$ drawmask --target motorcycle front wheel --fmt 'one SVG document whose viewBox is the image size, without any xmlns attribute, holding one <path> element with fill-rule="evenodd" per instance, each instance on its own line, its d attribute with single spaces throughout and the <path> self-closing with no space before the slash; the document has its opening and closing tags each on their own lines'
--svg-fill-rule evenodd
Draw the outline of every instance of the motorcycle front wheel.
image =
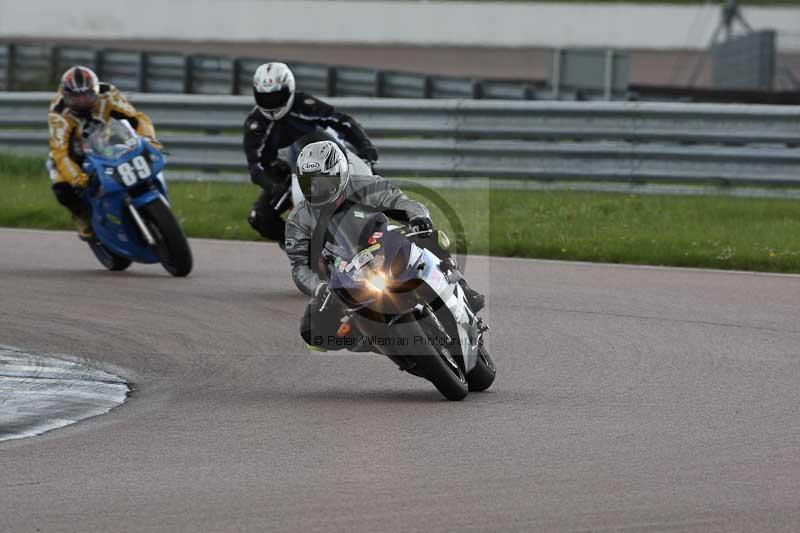
<svg viewBox="0 0 800 533">
<path fill-rule="evenodd" d="M 97 237 L 94 237 L 89 240 L 88 245 L 96 257 L 103 266 L 110 271 L 122 271 L 126 269 L 132 264 L 131 260 L 113 252 L 101 243 Z"/>
<path fill-rule="evenodd" d="M 478 349 L 478 356 L 476 364 L 472 371 L 467 374 L 467 380 L 470 391 L 484 391 L 488 389 L 494 381 L 496 374 L 496 369 L 493 361 L 482 342 L 481 342 Z"/>
<path fill-rule="evenodd" d="M 437 329 L 429 317 L 422 319 L 419 323 L 428 341 L 427 346 L 421 346 L 416 349 L 418 353 L 415 357 L 417 365 L 422 368 L 424 374 L 444 397 L 452 401 L 459 401 L 466 397 L 469 391 L 467 379 L 463 371 L 448 347 L 445 339 L 439 334 L 434 333 Z M 429 353 L 422 353 L 426 348 Z"/>
<path fill-rule="evenodd" d="M 430 362 L 435 364 L 436 368 L 428 367 L 428 372 L 429 378 L 442 395 L 449 400 L 454 401 L 459 401 L 467 396 L 469 389 L 467 380 L 459 366 L 447 348 L 439 348 L 438 358 L 431 358 Z"/>
<path fill-rule="evenodd" d="M 192 253 L 186 237 L 177 220 L 167 205 L 161 201 L 153 201 L 139 208 L 140 213 L 156 242 L 156 251 L 162 265 L 167 272 L 176 277 L 185 277 L 191 272 L 193 265 Z"/>
</svg>

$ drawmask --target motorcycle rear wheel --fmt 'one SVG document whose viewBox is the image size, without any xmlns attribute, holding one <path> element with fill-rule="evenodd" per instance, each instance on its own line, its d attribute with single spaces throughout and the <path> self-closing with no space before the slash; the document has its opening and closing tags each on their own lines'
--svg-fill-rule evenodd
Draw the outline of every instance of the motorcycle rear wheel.
<svg viewBox="0 0 800 533">
<path fill-rule="evenodd" d="M 140 212 L 156 242 L 156 251 L 164 269 L 174 277 L 185 277 L 191 272 L 193 265 L 192 253 L 185 235 L 177 220 L 167 205 L 161 201 L 154 201 L 141 207 Z"/>
<path fill-rule="evenodd" d="M 478 392 L 487 390 L 493 384 L 496 374 L 496 368 L 492 359 L 481 341 L 478 350 L 478 358 L 475 367 L 467 374 L 467 381 L 469 386 L 469 390 Z"/>
<path fill-rule="evenodd" d="M 126 269 L 132 264 L 132 260 L 119 255 L 113 252 L 101 243 L 97 237 L 93 237 L 87 242 L 90 248 L 98 260 L 104 267 L 110 271 L 122 271 Z"/>
</svg>

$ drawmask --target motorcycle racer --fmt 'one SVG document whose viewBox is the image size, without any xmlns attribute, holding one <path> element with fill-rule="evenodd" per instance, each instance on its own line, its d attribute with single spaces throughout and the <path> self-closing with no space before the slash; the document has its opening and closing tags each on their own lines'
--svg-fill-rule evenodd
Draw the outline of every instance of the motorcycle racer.
<svg viewBox="0 0 800 533">
<path fill-rule="evenodd" d="M 82 142 L 94 123 L 104 123 L 111 118 L 126 119 L 137 132 L 157 148 L 161 149 L 161 144 L 155 140 L 155 133 L 152 122 L 147 115 L 135 109 L 114 85 L 99 82 L 97 75 L 89 68 L 78 65 L 70 68 L 62 76 L 59 88 L 51 103 L 48 118 L 50 137 L 49 141 L 50 155 L 47 164 L 54 194 L 58 202 L 69 210 L 76 224 L 80 238 L 87 240 L 93 235 L 89 207 L 80 199 L 80 194 L 88 185 L 89 178 L 81 166 L 84 159 Z"/>
<path fill-rule="evenodd" d="M 305 199 L 290 213 L 286 226 L 285 248 L 292 267 L 292 278 L 299 290 L 313 298 L 305 310 L 301 325 L 301 335 L 308 345 L 312 347 L 312 337 L 328 339 L 335 333 L 344 310 L 339 300 L 330 302 L 321 310 L 322 304 L 328 294 L 327 271 L 321 256 L 321 246 L 332 214 L 357 206 L 385 213 L 395 219 L 406 222 L 417 231 L 431 230 L 433 226 L 428 209 L 420 203 L 409 199 L 403 192 L 378 176 L 351 176 L 345 156 L 336 144 L 330 141 L 322 141 L 306 145 L 298 157 L 297 166 L 298 180 Z M 472 310 L 477 313 L 484 305 L 484 297 L 469 287 L 464 279 L 460 281 Z M 430 239 L 432 251 L 455 268 L 454 262 L 447 251 L 435 245 L 436 239 Z M 325 345 L 329 349 L 339 349 L 343 346 Z M 318 349 L 321 344 L 314 342 Z"/>
<path fill-rule="evenodd" d="M 253 95 L 256 104 L 245 120 L 243 145 L 252 182 L 263 189 L 255 203 L 248 219 L 249 224 L 264 237 L 285 244 L 285 224 L 280 215 L 292 206 L 287 200 L 278 205 L 289 187 L 291 172 L 289 164 L 278 157 L 278 150 L 291 145 L 304 136 L 319 129 L 330 128 L 355 148 L 357 156 L 370 163 L 378 160 L 378 152 L 359 123 L 347 114 L 337 111 L 330 105 L 306 93 L 296 91 L 295 77 L 285 63 L 272 62 L 261 65 L 255 72 L 253 82 Z"/>
</svg>

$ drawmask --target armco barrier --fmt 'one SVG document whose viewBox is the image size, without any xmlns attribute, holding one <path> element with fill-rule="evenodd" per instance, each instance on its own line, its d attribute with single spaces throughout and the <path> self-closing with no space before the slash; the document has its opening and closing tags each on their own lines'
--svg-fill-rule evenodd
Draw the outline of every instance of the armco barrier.
<svg viewBox="0 0 800 533">
<path fill-rule="evenodd" d="M 461 176 L 554 179 L 725 182 L 775 184 L 800 182 L 800 111 L 798 107 L 617 102 L 519 102 L 509 101 L 342 98 L 329 101 L 362 122 L 381 152 L 380 172 L 389 176 Z M 253 105 L 250 97 L 140 94 L 131 94 L 131 101 L 152 117 L 169 152 L 172 166 L 207 171 L 241 171 L 243 180 L 247 179 L 241 142 L 243 120 Z M 43 93 L 0 93 L 0 149 L 46 152 L 46 116 L 50 95 Z"/>
</svg>

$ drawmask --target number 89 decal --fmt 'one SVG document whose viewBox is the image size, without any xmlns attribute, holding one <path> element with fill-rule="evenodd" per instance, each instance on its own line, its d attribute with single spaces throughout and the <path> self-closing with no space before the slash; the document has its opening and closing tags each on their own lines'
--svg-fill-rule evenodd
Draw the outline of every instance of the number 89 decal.
<svg viewBox="0 0 800 533">
<path fill-rule="evenodd" d="M 134 185 L 138 180 L 150 178 L 152 174 L 149 163 L 143 155 L 138 155 L 129 162 L 123 163 L 117 167 L 117 171 L 124 185 L 129 187 Z"/>
</svg>

